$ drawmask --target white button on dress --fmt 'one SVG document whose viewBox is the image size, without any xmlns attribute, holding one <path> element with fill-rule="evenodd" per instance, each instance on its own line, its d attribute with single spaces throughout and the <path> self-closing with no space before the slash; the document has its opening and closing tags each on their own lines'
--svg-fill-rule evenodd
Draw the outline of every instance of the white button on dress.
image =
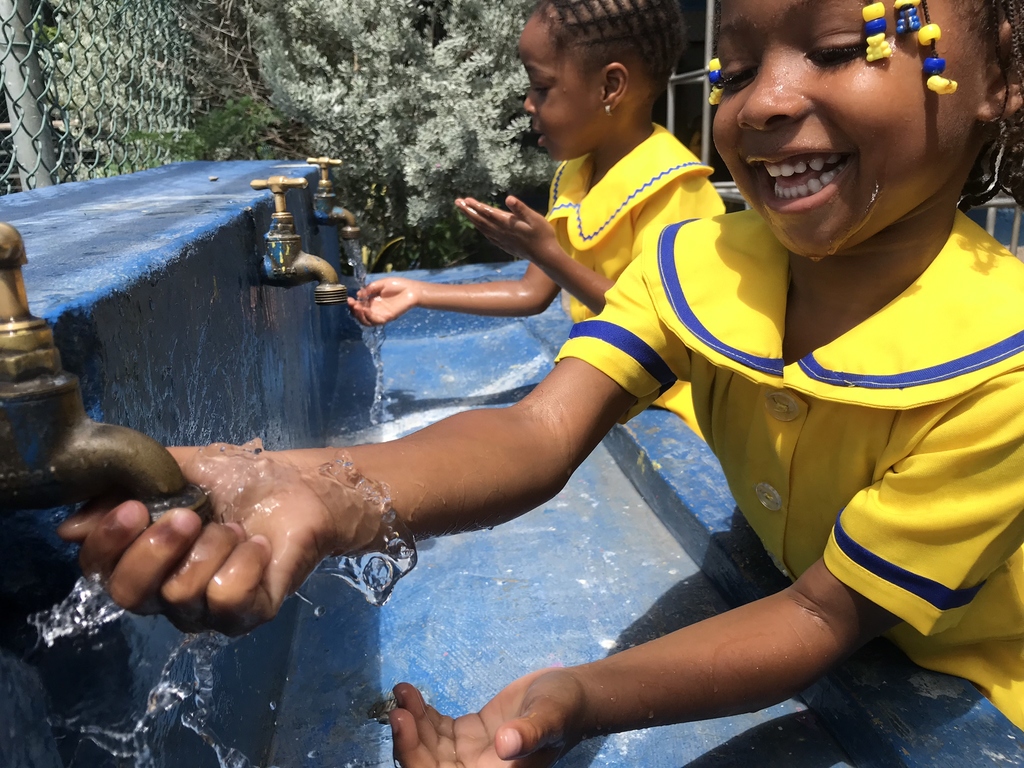
<svg viewBox="0 0 1024 768">
<path fill-rule="evenodd" d="M 755 493 L 759 501 L 764 507 L 770 511 L 777 511 L 781 509 L 782 505 L 782 498 L 778 491 L 771 485 L 762 481 L 755 486 Z"/>
<path fill-rule="evenodd" d="M 787 422 L 792 421 L 798 417 L 800 412 L 800 408 L 798 403 L 794 397 L 783 391 L 768 392 L 765 396 L 765 402 L 767 410 L 774 418 L 780 421 Z"/>
</svg>

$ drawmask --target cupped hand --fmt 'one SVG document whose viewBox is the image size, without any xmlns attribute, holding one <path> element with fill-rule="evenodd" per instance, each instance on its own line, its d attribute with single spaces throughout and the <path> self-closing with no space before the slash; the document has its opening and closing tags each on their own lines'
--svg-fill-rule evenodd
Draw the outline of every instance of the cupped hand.
<svg viewBox="0 0 1024 768">
<path fill-rule="evenodd" d="M 382 510 L 357 489 L 348 464 L 335 470 L 331 462 L 320 467 L 300 467 L 285 454 L 216 445 L 201 449 L 171 449 L 187 480 L 206 489 L 214 509 L 213 520 L 204 526 L 195 511 L 173 509 L 151 525 L 146 507 L 138 501 L 115 503 L 109 500 L 93 502 L 65 521 L 57 531 L 64 539 L 81 544 L 80 563 L 84 573 L 99 575 L 116 603 L 136 613 L 164 613 L 184 631 L 216 630 L 230 635 L 241 634 L 274 617 L 287 596 L 297 589 L 321 559 L 340 549 L 365 547 L 379 532 Z"/>
<path fill-rule="evenodd" d="M 390 715 L 396 763 L 406 768 L 542 768 L 551 765 L 574 746 L 581 738 L 581 724 L 585 703 L 584 690 L 577 676 L 569 669 L 539 670 L 517 680 L 505 688 L 477 713 L 454 718 L 443 716 L 426 704 L 418 691 L 407 683 L 399 684 L 394 690 L 398 706 Z"/>
<path fill-rule="evenodd" d="M 418 304 L 418 288 L 419 284 L 415 281 L 397 277 L 380 279 L 368 284 L 358 292 L 357 297 L 348 299 L 349 309 L 357 321 L 366 326 L 375 326 L 384 324 L 397 318 Z"/>
<path fill-rule="evenodd" d="M 557 253 L 561 253 L 552 225 L 544 217 L 514 196 L 506 197 L 507 212 L 470 198 L 456 199 L 456 206 L 490 242 L 514 257 L 530 260 L 541 267 L 545 266 L 545 255 L 555 248 Z"/>
</svg>

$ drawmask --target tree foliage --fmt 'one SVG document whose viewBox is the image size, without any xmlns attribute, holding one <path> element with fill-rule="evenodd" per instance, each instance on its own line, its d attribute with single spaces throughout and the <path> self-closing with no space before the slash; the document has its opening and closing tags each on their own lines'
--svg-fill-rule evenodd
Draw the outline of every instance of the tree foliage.
<svg viewBox="0 0 1024 768">
<path fill-rule="evenodd" d="M 517 40 L 533 0 L 288 0 L 249 0 L 248 18 L 255 33 L 252 42 L 271 101 L 281 114 L 299 121 L 309 133 L 309 151 L 339 157 L 345 162 L 335 178 L 339 196 L 354 211 L 373 244 L 398 234 L 408 238 L 411 261 L 425 267 L 452 260 L 464 245 L 466 229 L 455 224 L 453 198 L 465 194 L 491 201 L 504 192 L 543 187 L 551 170 L 546 158 L 523 140 L 530 126 L 521 104 L 528 84 L 516 54 Z M 438 254 L 423 241 L 426 232 L 452 241 L 452 248 Z"/>
</svg>

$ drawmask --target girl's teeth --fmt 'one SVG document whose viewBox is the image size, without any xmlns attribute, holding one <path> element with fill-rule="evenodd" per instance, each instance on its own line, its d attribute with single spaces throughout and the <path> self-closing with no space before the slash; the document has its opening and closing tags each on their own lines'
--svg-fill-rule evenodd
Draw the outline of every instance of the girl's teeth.
<svg viewBox="0 0 1024 768">
<path fill-rule="evenodd" d="M 801 174 L 806 172 L 808 167 L 806 163 L 800 160 L 794 167 L 795 173 Z"/>
<path fill-rule="evenodd" d="M 789 177 L 795 174 L 795 170 L 794 166 L 784 163 L 781 166 L 781 175 L 785 177 Z"/>
<path fill-rule="evenodd" d="M 841 158 L 840 154 L 831 154 L 827 159 L 826 164 L 838 163 Z"/>
<path fill-rule="evenodd" d="M 768 171 L 771 177 L 775 178 L 782 175 L 782 171 L 781 167 L 776 165 L 766 164 L 766 168 Z"/>
<path fill-rule="evenodd" d="M 821 158 L 815 158 L 810 160 L 808 164 L 813 171 L 819 172 L 823 170 L 825 164 L 825 160 Z"/>
<path fill-rule="evenodd" d="M 804 184 L 788 187 L 784 187 L 778 184 L 775 185 L 775 193 L 777 197 L 784 199 L 797 199 L 816 194 L 829 185 L 846 165 L 845 161 L 830 170 L 821 174 L 816 178 L 810 178 Z M 793 174 L 784 172 L 788 169 L 793 170 L 792 166 L 782 165 L 782 174 L 771 174 L 775 176 L 789 176 Z M 815 169 L 812 162 L 810 167 L 816 172 L 821 169 Z M 796 171 L 801 173 L 805 171 Z"/>
</svg>

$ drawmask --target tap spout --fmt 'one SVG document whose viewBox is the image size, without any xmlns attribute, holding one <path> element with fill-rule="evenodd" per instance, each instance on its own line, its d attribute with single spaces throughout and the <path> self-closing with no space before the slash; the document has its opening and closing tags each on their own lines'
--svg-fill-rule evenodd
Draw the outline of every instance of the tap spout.
<svg viewBox="0 0 1024 768">
<path fill-rule="evenodd" d="M 20 269 L 26 261 L 21 236 L 13 227 L 0 223 L 0 443 L 0 512 L 44 508 L 73 503 L 117 491 L 145 502 L 154 519 L 168 509 L 182 505 L 207 514 L 206 497 L 198 488 L 187 484 L 175 460 L 158 442 L 133 430 L 92 421 L 86 416 L 77 378 L 63 370 L 48 323 L 30 315 Z"/>
<path fill-rule="evenodd" d="M 292 267 L 295 273 L 303 282 L 315 280 L 318 284 L 314 291 L 314 300 L 316 304 L 323 305 L 341 304 L 346 302 L 347 294 L 347 288 L 339 282 L 338 273 L 330 263 L 320 257 L 300 251 L 293 263 Z"/>
<path fill-rule="evenodd" d="M 273 176 L 266 180 L 253 180 L 250 185 L 255 189 L 270 189 L 274 196 L 275 212 L 271 218 L 271 226 L 265 236 L 266 252 L 263 263 L 264 280 L 272 285 L 293 286 L 316 280 L 318 284 L 314 292 L 314 302 L 320 305 L 344 304 L 347 297 L 347 288 L 339 282 L 338 273 L 325 259 L 303 252 L 301 236 L 296 232 L 293 215 L 288 212 L 285 195 L 287 190 L 293 188 L 304 188 L 308 183 L 302 178 L 291 179 L 279 176 Z"/>
<path fill-rule="evenodd" d="M 343 239 L 357 239 L 362 235 L 355 217 L 350 211 L 338 204 L 337 198 L 330 176 L 330 168 L 342 165 L 342 161 L 324 156 L 315 158 L 307 158 L 307 163 L 318 166 L 321 174 L 314 200 L 314 219 L 319 224 L 330 226 L 345 225 L 339 227 L 339 236 Z"/>
</svg>

